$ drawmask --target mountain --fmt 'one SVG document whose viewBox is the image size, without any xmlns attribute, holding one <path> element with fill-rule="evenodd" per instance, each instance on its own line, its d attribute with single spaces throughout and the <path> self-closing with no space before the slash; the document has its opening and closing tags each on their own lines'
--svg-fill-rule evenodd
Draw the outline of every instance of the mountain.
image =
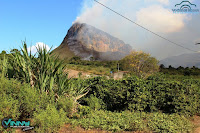
<svg viewBox="0 0 200 133">
<path fill-rule="evenodd" d="M 160 61 L 160 64 L 165 64 L 163 65 L 168 66 L 170 65 L 174 67 L 180 67 L 178 66 L 187 67 L 191 67 L 195 66 L 200 68 L 200 53 L 191 53 L 189 54 L 184 54 L 177 56 L 169 57 L 165 59 Z"/>
<path fill-rule="evenodd" d="M 72 25 L 72 26 L 68 31 L 68 32 L 60 46 L 53 51 L 58 56 L 63 59 L 66 58 L 70 58 L 74 56 L 78 56 L 82 58 L 83 59 L 88 60 L 92 57 L 93 57 L 97 60 L 119 60 L 121 59 L 127 55 L 132 51 L 132 47 L 130 45 L 126 44 L 122 41 L 117 38 L 114 37 L 107 33 L 87 24 L 83 23 L 76 23 Z"/>
</svg>

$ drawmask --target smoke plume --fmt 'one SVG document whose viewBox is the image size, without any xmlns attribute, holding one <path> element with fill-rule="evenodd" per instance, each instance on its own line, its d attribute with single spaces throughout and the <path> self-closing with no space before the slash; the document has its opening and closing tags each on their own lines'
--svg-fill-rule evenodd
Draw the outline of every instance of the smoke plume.
<svg viewBox="0 0 200 133">
<path fill-rule="evenodd" d="M 200 15 L 195 16 L 184 14 L 174 14 L 171 9 L 174 8 L 174 5 L 181 2 L 179 0 L 175 0 L 172 2 L 168 0 L 105 0 L 98 0 L 103 4 L 109 7 L 137 23 L 154 32 L 173 41 L 191 49 L 196 49 L 195 45 L 193 45 L 194 40 L 198 39 L 200 32 L 199 27 L 197 31 L 196 27 L 197 26 L 196 19 L 199 21 Z M 178 55 L 184 53 L 189 53 L 190 51 L 184 49 L 176 46 L 156 36 L 136 25 L 114 13 L 104 7 L 100 5 L 94 1 L 88 0 L 84 0 L 82 8 L 80 14 L 75 21 L 81 23 L 86 23 L 102 30 L 122 40 L 126 43 L 130 44 L 135 50 L 142 50 L 151 54 L 159 59 L 162 59 L 174 55 Z M 191 27 L 192 28 L 196 29 L 195 31 L 191 31 Z"/>
</svg>

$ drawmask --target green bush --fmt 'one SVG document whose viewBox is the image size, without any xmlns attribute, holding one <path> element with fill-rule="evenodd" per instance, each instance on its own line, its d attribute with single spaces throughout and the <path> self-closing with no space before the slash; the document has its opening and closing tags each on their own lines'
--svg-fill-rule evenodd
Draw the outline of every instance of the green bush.
<svg viewBox="0 0 200 133">
<path fill-rule="evenodd" d="M 0 103 L 0 119 L 7 118 L 11 118 L 15 120 L 18 119 L 21 113 L 19 111 L 20 104 L 19 101 L 10 96 L 5 94 L 5 93 L 1 94 L 0 95 L 1 98 Z"/>
<path fill-rule="evenodd" d="M 15 80 L 9 80 L 3 77 L 4 78 L 0 78 L 0 98 L 1 96 L 0 105 L 0 120 L 4 119 L 5 118 L 12 118 L 13 120 L 17 120 L 20 116 L 21 115 L 20 108 L 21 103 L 18 100 L 18 96 L 21 86 L 23 89 L 23 85 L 21 85 L 21 83 Z M 4 131 L 5 132 L 13 132 L 15 131 L 11 129 L 5 130 L 1 125 L 0 128 L 0 132 Z"/>
<path fill-rule="evenodd" d="M 58 110 L 61 110 L 62 109 L 66 112 L 67 116 L 71 116 L 72 115 L 73 107 L 73 99 L 72 99 L 68 97 L 62 97 L 58 99 L 57 106 Z"/>
<path fill-rule="evenodd" d="M 21 114 L 19 111 L 19 107 L 20 105 L 18 101 L 19 100 L 16 100 L 10 96 L 5 94 L 5 93 L 1 94 L 0 95 L 1 98 L 0 103 L 0 120 L 3 120 L 5 118 L 12 118 L 13 120 L 17 120 Z M 0 132 L 14 132 L 14 129 L 4 129 L 1 125 L 0 127 Z"/>
<path fill-rule="evenodd" d="M 158 74 L 150 77 L 145 80 L 137 77 L 133 76 L 120 80 L 107 79 L 99 77 L 94 77 L 96 78 L 86 80 L 87 84 L 92 84 L 91 89 L 87 96 L 89 101 L 91 95 L 99 99 L 101 99 L 107 109 L 111 111 L 120 111 L 128 109 L 134 111 L 155 112 L 162 111 L 166 113 L 178 113 L 186 115 L 192 115 L 196 114 L 200 112 L 200 82 L 197 80 L 190 79 L 178 81 L 169 80 L 163 75 Z M 84 100 L 86 99 L 82 99 L 82 103 L 87 103 L 89 102 Z M 97 103 L 93 101 L 90 106 L 94 106 L 96 105 L 91 105 Z"/>
<path fill-rule="evenodd" d="M 185 117 L 174 114 L 175 115 L 169 115 L 162 113 L 152 113 L 136 112 L 124 111 L 119 113 L 99 110 L 101 111 L 94 111 L 91 113 L 86 115 L 84 119 L 80 118 L 81 119 L 76 119 L 74 123 L 81 126 L 86 129 L 100 129 L 110 131 L 142 131 L 151 132 L 149 131 L 158 132 L 168 132 L 172 133 L 183 132 L 188 132 L 192 131 L 192 129 L 193 125 Z"/>
<path fill-rule="evenodd" d="M 81 116 L 79 117 L 84 117 L 86 115 L 91 113 L 91 108 L 87 106 L 80 106 L 79 108 L 79 112 L 77 113 Z"/>
<path fill-rule="evenodd" d="M 20 117 L 30 118 L 32 117 L 34 112 L 41 109 L 46 109 L 47 105 L 50 103 L 54 104 L 53 97 L 52 96 L 44 94 L 40 94 L 35 88 L 31 88 L 29 84 L 22 84 L 18 81 L 13 79 L 9 80 L 5 78 L 0 78 L 0 94 L 2 98 L 2 99 L 0 102 L 0 110 L 3 110 L 0 112 L 4 112 L 12 114 L 12 119 L 17 118 L 21 115 Z M 17 111 L 13 112 L 12 110 L 13 108 L 17 108 L 15 110 Z M 4 115 L 4 117 L 9 117 L 6 115 Z M 14 116 L 18 116 L 18 117 L 14 117 Z"/>
<path fill-rule="evenodd" d="M 48 105 L 46 109 L 47 110 L 42 110 L 37 113 L 34 113 L 34 121 L 36 128 L 36 132 L 57 132 L 60 127 L 67 121 L 66 117 L 66 113 L 61 109 L 60 111 L 57 110 L 54 105 Z"/>
<path fill-rule="evenodd" d="M 22 88 L 25 87 L 21 85 L 21 83 L 15 80 L 9 80 L 5 78 L 0 78 L 0 98 L 1 96 L 0 105 L 0 115 L 1 119 L 6 117 L 15 119 L 19 118 L 19 117 L 21 113 L 19 112 L 20 104 L 21 104 L 18 100 L 18 95 L 20 92 L 21 86 Z"/>
<path fill-rule="evenodd" d="M 112 79 L 108 80 L 104 77 L 94 77 L 96 78 L 86 80 L 87 84 L 91 84 L 90 89 L 91 87 L 91 89 L 87 96 L 89 99 L 90 95 L 93 95 L 99 99 L 101 99 L 103 104 L 105 104 L 105 108 L 108 110 L 114 111 L 115 110 L 124 110 L 127 106 L 126 102 L 127 86 L 126 86 L 120 82 L 122 81 L 114 80 Z"/>
<path fill-rule="evenodd" d="M 147 125 L 150 129 L 151 130 L 156 132 L 169 133 L 173 133 L 188 132 L 192 132 L 193 125 L 191 124 L 189 120 L 182 116 L 175 114 L 169 115 L 162 113 L 153 113 L 149 115 L 148 114 L 147 121 Z"/>
<path fill-rule="evenodd" d="M 47 95 L 44 93 L 41 94 L 37 89 L 35 89 L 28 87 L 30 88 L 25 88 L 21 89 L 19 96 L 19 100 L 21 104 L 20 109 L 22 113 L 23 117 L 30 118 L 32 117 L 35 111 L 38 111 L 42 109 L 46 109 L 48 104 L 50 103 L 52 104 L 54 103 L 54 99 L 52 98 L 55 98 L 50 95 Z"/>
<path fill-rule="evenodd" d="M 200 102 L 199 100 L 200 96 L 200 90 L 196 85 L 192 84 L 185 84 L 181 82 L 177 81 L 160 80 L 154 79 L 152 80 L 138 80 L 137 82 L 133 82 L 129 81 L 127 85 L 131 86 L 128 90 L 129 94 L 128 100 L 129 104 L 132 109 L 133 110 L 146 111 L 150 112 L 154 111 L 158 111 L 160 110 L 166 113 L 180 113 L 188 115 L 193 115 L 199 112 Z"/>
<path fill-rule="evenodd" d="M 88 98 L 86 98 L 85 102 L 86 101 L 88 106 L 92 109 L 94 110 L 105 109 L 105 104 L 102 100 L 98 98 L 93 95 L 89 95 L 91 96 Z"/>
</svg>

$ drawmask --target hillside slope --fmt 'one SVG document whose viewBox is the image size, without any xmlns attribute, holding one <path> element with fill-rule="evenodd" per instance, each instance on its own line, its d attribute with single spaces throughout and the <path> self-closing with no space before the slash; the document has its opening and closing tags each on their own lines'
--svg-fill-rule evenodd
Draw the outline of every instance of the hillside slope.
<svg viewBox="0 0 200 133">
<path fill-rule="evenodd" d="M 174 67 L 180 67 L 178 66 L 187 67 L 191 67 L 195 66 L 200 68 L 200 53 L 191 53 L 189 54 L 181 54 L 183 55 L 169 57 L 165 59 L 160 61 L 160 64 L 165 64 L 163 65 L 168 66 L 170 65 Z"/>
</svg>

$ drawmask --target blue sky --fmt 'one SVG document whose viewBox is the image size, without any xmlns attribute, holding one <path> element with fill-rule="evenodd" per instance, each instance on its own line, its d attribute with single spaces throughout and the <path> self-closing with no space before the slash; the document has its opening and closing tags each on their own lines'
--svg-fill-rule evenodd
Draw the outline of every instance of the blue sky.
<svg viewBox="0 0 200 133">
<path fill-rule="evenodd" d="M 82 0 L 0 0 L 0 51 L 4 50 L 8 51 L 13 48 L 19 48 L 21 45 L 21 41 L 26 40 L 29 45 L 34 45 L 38 42 L 42 42 L 51 46 L 59 46 L 66 34 L 72 23 L 80 12 L 82 5 Z"/>
</svg>

